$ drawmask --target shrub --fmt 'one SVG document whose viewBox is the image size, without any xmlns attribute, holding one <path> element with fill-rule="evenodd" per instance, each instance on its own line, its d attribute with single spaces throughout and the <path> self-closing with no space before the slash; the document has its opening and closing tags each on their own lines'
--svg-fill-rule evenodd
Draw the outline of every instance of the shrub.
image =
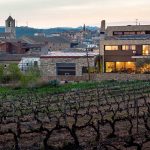
<svg viewBox="0 0 150 150">
<path fill-rule="evenodd" d="M 3 74 L 1 81 L 1 83 L 6 84 L 10 82 L 11 80 L 11 76 L 8 74 L 4 75 Z"/>
<path fill-rule="evenodd" d="M 50 82 L 49 80 L 49 85 L 53 87 L 56 87 L 60 85 L 60 82 L 57 80 L 51 80 Z"/>
<path fill-rule="evenodd" d="M 22 85 L 22 86 L 26 87 L 26 86 L 30 87 L 34 87 L 37 81 L 40 77 L 40 71 L 36 68 L 30 68 L 28 71 L 23 74 L 22 75 L 20 81 Z"/>
<path fill-rule="evenodd" d="M 20 80 L 22 74 L 17 64 L 10 64 L 8 68 L 8 74 L 10 74 L 11 80 L 14 81 Z"/>
<path fill-rule="evenodd" d="M 0 81 L 1 83 L 4 75 L 4 66 L 2 65 L 0 65 Z"/>
</svg>

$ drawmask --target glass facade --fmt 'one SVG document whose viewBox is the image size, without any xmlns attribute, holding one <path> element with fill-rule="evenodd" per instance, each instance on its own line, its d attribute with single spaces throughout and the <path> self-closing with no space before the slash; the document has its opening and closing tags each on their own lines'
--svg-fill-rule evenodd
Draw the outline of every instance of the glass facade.
<svg viewBox="0 0 150 150">
<path fill-rule="evenodd" d="M 150 55 L 150 45 L 143 45 L 143 55 Z"/>
<path fill-rule="evenodd" d="M 135 70 L 135 63 L 133 62 L 106 62 L 105 65 L 105 72 L 109 73 L 110 72 L 127 72 L 128 73 L 136 71 Z"/>
<path fill-rule="evenodd" d="M 106 72 L 115 72 L 115 62 L 106 62 Z"/>
</svg>

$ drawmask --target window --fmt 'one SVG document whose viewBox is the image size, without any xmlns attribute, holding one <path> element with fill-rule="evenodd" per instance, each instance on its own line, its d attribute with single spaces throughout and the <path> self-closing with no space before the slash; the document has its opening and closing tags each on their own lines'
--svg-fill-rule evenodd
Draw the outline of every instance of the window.
<svg viewBox="0 0 150 150">
<path fill-rule="evenodd" d="M 116 62 L 116 71 L 123 71 L 125 68 L 125 63 L 123 62 Z"/>
<path fill-rule="evenodd" d="M 115 62 L 106 62 L 106 71 L 107 73 L 111 72 L 115 72 Z"/>
<path fill-rule="evenodd" d="M 143 55 L 150 55 L 150 45 L 143 45 Z"/>
<path fill-rule="evenodd" d="M 137 35 L 144 35 L 146 33 L 143 31 L 137 31 Z"/>
<path fill-rule="evenodd" d="M 124 32 L 124 35 L 135 35 L 136 33 L 132 31 L 128 31 Z"/>
<path fill-rule="evenodd" d="M 34 67 L 37 67 L 38 66 L 38 62 L 36 61 L 34 61 Z"/>
<path fill-rule="evenodd" d="M 122 45 L 122 50 L 136 50 L 136 45 Z"/>
<path fill-rule="evenodd" d="M 123 32 L 119 32 L 118 30 L 118 32 L 116 31 L 112 33 L 114 34 L 112 35 L 123 35 Z"/>
<path fill-rule="evenodd" d="M 118 46 L 105 46 L 105 50 L 118 50 Z"/>
<path fill-rule="evenodd" d="M 114 72 L 125 72 L 129 73 L 135 71 L 135 67 L 136 69 L 135 64 L 134 62 L 106 62 L 106 68 L 105 68 L 107 73 Z"/>
<path fill-rule="evenodd" d="M 11 27 L 12 26 L 12 22 L 9 21 L 8 23 L 8 27 Z"/>
<path fill-rule="evenodd" d="M 58 75 L 76 75 L 76 68 L 75 63 L 56 63 L 57 76 Z"/>
</svg>

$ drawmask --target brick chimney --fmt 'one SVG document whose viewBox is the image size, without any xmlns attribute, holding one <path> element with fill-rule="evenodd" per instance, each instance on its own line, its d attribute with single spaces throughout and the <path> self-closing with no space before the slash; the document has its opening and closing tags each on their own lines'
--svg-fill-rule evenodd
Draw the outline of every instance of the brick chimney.
<svg viewBox="0 0 150 150">
<path fill-rule="evenodd" d="M 105 30 L 106 26 L 105 20 L 102 20 L 101 23 L 101 30 L 100 34 L 105 34 Z"/>
</svg>

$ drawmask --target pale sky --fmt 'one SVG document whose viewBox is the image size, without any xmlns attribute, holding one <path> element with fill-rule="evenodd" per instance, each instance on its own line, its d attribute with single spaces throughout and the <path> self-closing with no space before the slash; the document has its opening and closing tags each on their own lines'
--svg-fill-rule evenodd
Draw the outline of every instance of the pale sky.
<svg viewBox="0 0 150 150">
<path fill-rule="evenodd" d="M 18 26 L 26 26 L 27 24 L 31 27 L 45 28 L 54 27 L 65 27 L 63 26 L 75 27 L 80 26 L 84 24 L 94 26 L 100 26 L 100 21 L 105 19 L 108 25 L 116 25 L 121 24 L 119 25 L 135 24 L 135 20 L 138 19 L 141 24 L 150 24 L 150 0 L 0 0 L 0 26 L 4 25 L 5 19 L 11 14 L 12 17 L 16 19 Z"/>
</svg>

